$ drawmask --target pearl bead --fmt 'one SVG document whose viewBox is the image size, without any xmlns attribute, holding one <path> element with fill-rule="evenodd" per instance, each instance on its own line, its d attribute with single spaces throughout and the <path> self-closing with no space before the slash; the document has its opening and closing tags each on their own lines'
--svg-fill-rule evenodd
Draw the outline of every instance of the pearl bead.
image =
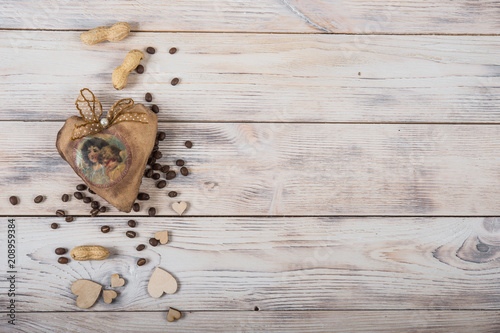
<svg viewBox="0 0 500 333">
<path fill-rule="evenodd" d="M 107 119 L 106 118 L 102 118 L 100 121 L 100 122 L 103 127 L 107 127 L 109 123 Z"/>
</svg>

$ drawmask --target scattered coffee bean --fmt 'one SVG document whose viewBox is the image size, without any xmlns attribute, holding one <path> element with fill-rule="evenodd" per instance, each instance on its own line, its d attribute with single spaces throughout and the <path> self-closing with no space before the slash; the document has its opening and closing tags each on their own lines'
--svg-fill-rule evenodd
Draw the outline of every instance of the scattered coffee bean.
<svg viewBox="0 0 500 333">
<path fill-rule="evenodd" d="M 130 238 L 134 238 L 136 237 L 136 233 L 133 231 L 127 231 L 126 234 L 126 236 Z"/>
<path fill-rule="evenodd" d="M 135 69 L 138 74 L 140 74 L 144 73 L 144 66 L 140 64 L 135 68 L 137 69 Z"/>
<path fill-rule="evenodd" d="M 160 181 L 156 183 L 156 187 L 161 189 L 162 188 L 166 187 L 167 183 L 165 180 L 160 180 Z"/>
<path fill-rule="evenodd" d="M 133 207 L 134 212 L 138 212 L 140 211 L 140 207 L 139 203 L 135 203 L 134 202 Z"/>
<path fill-rule="evenodd" d="M 56 212 L 56 216 L 60 217 L 64 217 L 65 216 L 65 212 L 62 210 L 57 210 Z"/>
<path fill-rule="evenodd" d="M 74 220 L 75 219 L 71 216 L 66 216 L 65 219 L 66 222 L 73 222 Z"/>
<path fill-rule="evenodd" d="M 152 101 L 152 97 L 151 92 L 150 94 L 149 92 L 145 94 L 145 99 L 147 102 L 151 102 Z"/>
<path fill-rule="evenodd" d="M 105 225 L 101 227 L 101 232 L 103 233 L 107 233 L 111 230 L 109 226 Z"/>
<path fill-rule="evenodd" d="M 171 170 L 172 171 L 169 171 L 166 175 L 166 179 L 169 180 L 174 179 L 176 176 L 176 172 Z"/>
<path fill-rule="evenodd" d="M 162 166 L 160 165 L 162 164 L 156 163 L 154 165 L 153 163 L 152 169 L 156 171 L 161 169 Z"/>
<path fill-rule="evenodd" d="M 137 251 L 141 251 L 145 249 L 145 245 L 143 244 L 139 244 L 136 248 Z"/>
<path fill-rule="evenodd" d="M 85 197 L 82 199 L 84 203 L 88 203 L 87 204 L 92 202 L 92 198 L 88 197 Z"/>
<path fill-rule="evenodd" d="M 147 161 L 147 165 L 151 165 L 152 163 L 152 159 L 154 158 L 150 157 L 149 157 Z"/>
<path fill-rule="evenodd" d="M 186 147 L 190 149 L 191 147 L 192 149 L 193 143 L 190 141 L 186 141 L 185 144 Z"/>
<path fill-rule="evenodd" d="M 139 194 L 138 192 L 137 199 L 140 200 L 149 200 L 150 198 L 149 194 L 141 192 Z"/>
<path fill-rule="evenodd" d="M 155 48 L 153 47 L 147 47 L 146 52 L 147 50 L 147 53 L 151 54 L 155 54 Z"/>
<path fill-rule="evenodd" d="M 157 137 L 159 141 L 163 141 L 166 137 L 166 133 L 162 131 L 163 132 L 159 132 Z"/>
<path fill-rule="evenodd" d="M 19 200 L 17 196 L 11 196 L 9 199 L 10 203 L 13 205 L 17 205 L 19 202 Z"/>
<path fill-rule="evenodd" d="M 68 194 L 63 194 L 61 198 L 62 201 L 64 202 L 68 202 L 70 198 Z"/>
<path fill-rule="evenodd" d="M 67 264 L 69 261 L 69 259 L 65 257 L 59 257 L 58 259 L 58 263 L 63 264 Z"/>
<path fill-rule="evenodd" d="M 157 160 L 162 158 L 162 153 L 160 151 L 156 151 L 153 155 L 153 157 L 157 159 Z"/>
<path fill-rule="evenodd" d="M 83 193 L 79 192 L 74 192 L 74 197 L 79 200 L 83 199 L 84 195 L 83 197 Z"/>
<path fill-rule="evenodd" d="M 155 139 L 155 142 L 154 147 L 157 148 L 158 148 L 159 144 L 159 139 L 157 139 L 159 138 Z"/>
<path fill-rule="evenodd" d="M 91 207 L 95 209 L 99 208 L 100 207 L 100 203 L 96 201 L 92 201 L 91 203 Z"/>
<path fill-rule="evenodd" d="M 185 164 L 184 160 L 180 159 L 176 161 L 176 165 L 179 166 L 183 166 Z"/>
<path fill-rule="evenodd" d="M 136 227 L 136 223 L 137 224 L 135 220 L 129 220 L 127 224 L 129 225 L 127 226 L 134 228 L 132 227 Z"/>
<path fill-rule="evenodd" d="M 67 251 L 65 248 L 64 248 L 56 248 L 55 250 L 55 254 L 59 255 L 63 255 L 68 252 Z"/>
<path fill-rule="evenodd" d="M 145 258 L 141 258 L 137 261 L 137 265 L 140 266 L 144 266 L 142 265 L 146 264 L 146 260 Z"/>
<path fill-rule="evenodd" d="M 89 188 L 88 187 L 88 192 L 92 194 L 97 194 Z"/>
<path fill-rule="evenodd" d="M 154 247 L 156 247 L 158 244 L 159 243 L 157 239 L 153 238 L 150 238 L 149 240 L 149 244 Z"/>
<path fill-rule="evenodd" d="M 96 217 L 100 211 L 98 210 L 100 209 L 93 209 L 90 211 L 91 217 Z"/>
<path fill-rule="evenodd" d="M 51 226 L 52 229 L 56 229 L 60 226 L 56 223 L 52 223 Z"/>
<path fill-rule="evenodd" d="M 171 168 L 167 165 L 163 165 L 165 166 L 162 166 L 161 170 L 163 173 L 167 173 L 170 169 Z"/>
<path fill-rule="evenodd" d="M 151 207 L 150 209 L 149 207 L 148 214 L 150 217 L 154 217 L 156 214 L 156 209 L 153 207 Z"/>
<path fill-rule="evenodd" d="M 103 213 L 107 211 L 107 207 L 103 206 L 99 208 L 99 210 L 102 214 Z"/>
<path fill-rule="evenodd" d="M 87 189 L 87 186 L 84 184 L 80 184 L 76 186 L 76 189 L 79 191 L 83 191 Z"/>
<path fill-rule="evenodd" d="M 170 191 L 168 194 L 168 196 L 172 198 L 177 196 L 179 194 L 175 191 Z"/>
<path fill-rule="evenodd" d="M 180 173 L 184 176 L 188 176 L 189 172 L 187 168 L 186 167 L 182 167 L 180 170 Z"/>
<path fill-rule="evenodd" d="M 34 198 L 34 202 L 37 203 L 37 204 L 42 202 L 44 198 L 42 195 L 39 195 Z"/>
<path fill-rule="evenodd" d="M 154 172 L 153 173 L 153 169 L 148 169 L 145 174 L 145 177 L 150 178 L 152 177 Z"/>
<path fill-rule="evenodd" d="M 174 78 L 173 80 L 172 78 L 171 84 L 172 86 L 176 86 L 179 82 L 179 79 L 178 78 Z"/>
<path fill-rule="evenodd" d="M 171 54 L 175 54 L 177 51 L 178 50 L 174 47 L 170 49 L 169 52 Z"/>
<path fill-rule="evenodd" d="M 158 173 L 154 173 L 152 177 L 152 179 L 156 180 L 160 179 L 160 174 Z"/>
<path fill-rule="evenodd" d="M 159 113 L 159 108 L 155 103 L 153 106 L 152 104 L 151 110 L 155 113 Z"/>
</svg>

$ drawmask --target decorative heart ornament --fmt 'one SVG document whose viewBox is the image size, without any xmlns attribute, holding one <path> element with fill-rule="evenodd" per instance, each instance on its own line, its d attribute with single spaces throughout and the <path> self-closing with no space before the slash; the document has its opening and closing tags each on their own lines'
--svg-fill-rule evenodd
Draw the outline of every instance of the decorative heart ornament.
<svg viewBox="0 0 500 333">
<path fill-rule="evenodd" d="M 164 231 L 160 231 L 155 233 L 154 238 L 158 240 L 162 245 L 167 244 L 168 240 L 168 231 L 166 230 Z"/>
<path fill-rule="evenodd" d="M 161 268 L 157 267 L 154 271 L 150 278 L 147 289 L 150 295 L 155 298 L 162 296 L 164 292 L 168 294 L 172 294 L 176 292 L 177 288 L 177 282 L 173 276 L 169 273 Z"/>
<path fill-rule="evenodd" d="M 174 202 L 172 205 L 172 209 L 178 213 L 180 215 L 182 215 L 186 209 L 187 207 L 187 203 L 183 201 L 181 202 Z"/>
<path fill-rule="evenodd" d="M 100 294 L 102 289 L 102 285 L 89 280 L 81 279 L 76 281 L 72 284 L 71 289 L 72 293 L 78 296 L 76 300 L 76 303 L 79 308 L 86 309 L 91 307 L 97 300 Z"/>
<path fill-rule="evenodd" d="M 115 103 L 108 112 L 106 118 L 100 118 L 102 114 L 102 105 L 90 90 L 82 89 L 75 103 L 82 117 L 74 116 L 69 118 L 57 135 L 56 146 L 60 155 L 73 169 L 88 186 L 92 190 L 120 211 L 129 212 L 137 196 L 148 158 L 154 146 L 157 130 L 157 117 L 155 113 L 141 104 L 134 105 L 133 99 L 122 99 Z"/>
<path fill-rule="evenodd" d="M 110 304 L 114 298 L 115 299 L 117 297 L 117 293 L 115 291 L 111 290 L 103 290 L 103 299 L 106 304 Z"/>
<path fill-rule="evenodd" d="M 170 308 L 167 315 L 167 319 L 169 322 L 173 322 L 173 321 L 181 318 L 181 312 L 175 309 L 171 308 Z"/>
<path fill-rule="evenodd" d="M 111 286 L 112 288 L 119 287 L 123 286 L 125 284 L 125 280 L 122 278 L 120 278 L 119 274 L 113 274 L 111 277 Z"/>
</svg>

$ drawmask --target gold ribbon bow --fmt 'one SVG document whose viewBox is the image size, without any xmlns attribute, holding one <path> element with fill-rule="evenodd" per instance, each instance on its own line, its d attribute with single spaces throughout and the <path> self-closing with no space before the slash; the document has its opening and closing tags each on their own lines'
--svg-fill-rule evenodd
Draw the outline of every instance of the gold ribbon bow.
<svg viewBox="0 0 500 333">
<path fill-rule="evenodd" d="M 99 101 L 89 89 L 85 88 L 80 91 L 80 94 L 76 100 L 75 104 L 81 115 L 85 123 L 75 126 L 73 131 L 72 140 L 78 139 L 91 134 L 97 133 L 119 122 L 128 121 L 147 123 L 146 114 L 137 112 L 125 112 L 133 107 L 134 101 L 129 98 L 120 100 L 113 104 L 107 114 L 107 117 L 100 119 L 102 115 L 102 107 Z"/>
</svg>

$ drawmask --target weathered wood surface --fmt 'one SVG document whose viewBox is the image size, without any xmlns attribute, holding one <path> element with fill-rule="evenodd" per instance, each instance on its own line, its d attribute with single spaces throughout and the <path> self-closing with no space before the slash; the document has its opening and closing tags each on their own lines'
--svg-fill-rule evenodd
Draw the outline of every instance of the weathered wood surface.
<svg viewBox="0 0 500 333">
<path fill-rule="evenodd" d="M 124 235 L 128 228 L 125 218 L 80 218 L 72 223 L 63 223 L 57 231 L 49 228 L 56 218 L 16 218 L 18 243 L 17 262 L 17 311 L 75 311 L 75 296 L 70 291 L 70 286 L 77 279 L 88 279 L 109 286 L 111 274 L 118 273 L 126 280 L 126 286 L 117 289 L 120 294 L 111 306 L 100 300 L 88 311 L 158 311 L 171 306 L 185 311 L 198 310 L 253 310 L 255 306 L 263 310 L 333 310 L 500 309 L 500 266 L 500 218 L 321 218 L 317 217 L 245 218 L 219 218 L 138 218 L 137 237 L 131 240 Z M 57 264 L 54 248 L 96 244 L 110 248 L 111 256 L 103 261 L 70 262 L 66 265 Z M 157 299 L 150 297 L 146 290 L 149 276 L 157 265 L 169 271 L 179 282 L 178 292 Z M 153 248 L 146 242 L 158 230 L 169 230 L 171 238 L 168 244 Z M 135 263 L 141 256 L 149 260 L 145 266 L 139 267 Z M 102 224 L 109 225 L 113 230 L 106 234 L 99 232 Z M 138 253 L 134 248 L 141 243 L 148 244 L 146 250 Z M 0 309 L 5 312 L 7 297 L 1 297 Z M 1 279 L 0 288 L 7 290 L 7 279 Z M 1 267 L 6 267 L 6 255 L 1 257 Z M 6 236 L 2 232 L 0 240 L 4 244 Z"/>
<path fill-rule="evenodd" d="M 171 323 L 166 322 L 166 311 L 158 312 L 112 312 L 86 313 L 82 312 L 46 313 L 30 313 L 20 314 L 17 331 L 29 333 L 36 332 L 108 332 L 112 331 L 123 332 L 163 332 L 167 331 L 184 332 L 296 332 L 377 332 L 390 333 L 413 332 L 445 333 L 452 332 L 460 333 L 481 332 L 495 333 L 500 331 L 499 311 L 266 311 L 252 312 L 248 311 L 200 312 L 183 312 L 181 320 Z"/>
<path fill-rule="evenodd" d="M 448 1 L 442 0 L 430 2 L 421 0 L 412 2 L 395 0 L 379 2 L 356 0 L 333 1 L 327 0 L 263 0 L 243 1 L 221 0 L 210 1 L 192 0 L 177 2 L 156 0 L 152 1 L 87 1 L 76 6 L 70 1 L 28 1 L 8 0 L 1 3 L 0 10 L 0 28 L 19 29 L 88 29 L 103 25 L 110 25 L 118 21 L 129 21 L 135 30 L 151 31 L 246 32 L 352 33 L 433 33 L 498 34 L 500 26 L 500 4 L 497 0 L 470 1 L 464 0 Z"/>
<path fill-rule="evenodd" d="M 0 35 L 0 55 L 3 61 L 0 76 L 0 120 L 64 120 L 76 112 L 74 102 L 80 89 L 87 87 L 94 91 L 107 110 L 117 99 L 130 97 L 141 102 L 146 92 L 151 92 L 161 111 L 159 116 L 162 121 L 342 122 L 500 123 L 500 42 L 497 36 L 389 36 L 310 35 L 147 33 L 135 33 L 122 42 L 86 46 L 80 41 L 78 32 L 3 31 Z M 111 71 L 122 62 L 126 53 L 133 48 L 143 49 L 151 45 L 157 47 L 157 54 L 145 57 L 145 74 L 131 73 L 127 87 L 119 93 L 112 88 Z M 174 87 L 169 84 L 173 77 L 180 77 L 181 83 Z M 174 55 L 169 55 L 168 50 L 174 46 L 180 50 Z"/>
<path fill-rule="evenodd" d="M 156 207 L 158 215 L 177 215 L 169 206 L 176 200 L 190 203 L 185 215 L 247 216 L 292 215 L 435 215 L 472 216 L 498 215 L 500 211 L 500 127 L 493 125 L 461 125 L 335 124 L 161 123 L 158 128 L 167 132 L 167 139 L 159 145 L 164 157 L 158 162 L 173 166 L 176 159 L 183 158 L 191 173 L 187 178 L 179 175 L 164 189 L 156 189 L 153 179 L 144 179 L 141 190 L 150 194 L 152 199 L 143 203 L 140 214 L 145 215 L 149 207 Z M 74 198 L 66 204 L 60 200 L 63 193 L 73 193 L 80 179 L 58 154 L 55 148 L 56 135 L 63 122 L 0 122 L 0 154 L 2 161 L 0 172 L 0 209 L 3 215 L 54 215 L 57 209 L 64 209 L 71 215 L 89 214 L 89 206 Z M 13 207 L 8 200 L 9 195 L 18 195 L 22 203 Z M 43 204 L 33 204 L 33 198 L 40 193 L 48 198 Z M 177 190 L 181 194 L 175 199 L 167 197 L 168 190 Z M 194 147 L 188 150 L 184 145 L 185 140 L 194 141 Z M 113 209 L 110 214 L 120 213 Z"/>
</svg>

